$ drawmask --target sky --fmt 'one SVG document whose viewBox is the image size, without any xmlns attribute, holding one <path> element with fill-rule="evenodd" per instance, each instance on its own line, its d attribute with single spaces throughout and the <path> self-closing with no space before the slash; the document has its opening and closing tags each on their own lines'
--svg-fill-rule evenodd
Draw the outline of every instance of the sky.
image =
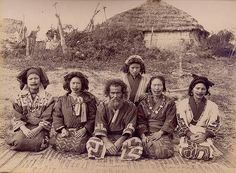
<svg viewBox="0 0 236 173">
<path fill-rule="evenodd" d="M 100 23 L 104 21 L 106 16 L 107 19 L 117 14 L 130 9 L 134 8 L 143 4 L 147 0 L 56 0 L 0 0 L 0 16 L 4 18 L 10 18 L 15 19 L 24 20 L 26 25 L 30 29 L 35 29 L 39 24 L 41 29 L 38 35 L 40 39 L 46 39 L 45 35 L 46 31 L 51 27 L 57 27 L 57 21 L 55 15 L 56 10 L 53 6 L 54 2 L 58 2 L 57 7 L 57 11 L 60 15 L 62 23 L 65 24 L 70 24 L 79 29 L 79 30 L 83 30 L 88 24 L 91 18 L 98 3 L 99 3 L 98 9 L 101 11 L 96 15 L 94 19 L 95 23 Z M 223 29 L 228 29 L 236 31 L 236 0 L 163 0 L 166 2 L 188 13 L 200 23 L 204 28 L 210 32 L 217 32 Z M 103 9 L 104 5 L 106 8 L 105 14 Z"/>
</svg>

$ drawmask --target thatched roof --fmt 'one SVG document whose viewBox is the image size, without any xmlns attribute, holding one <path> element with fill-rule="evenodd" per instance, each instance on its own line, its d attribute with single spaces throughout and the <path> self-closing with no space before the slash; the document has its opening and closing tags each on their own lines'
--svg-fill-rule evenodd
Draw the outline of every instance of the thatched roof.
<svg viewBox="0 0 236 173">
<path fill-rule="evenodd" d="M 197 30 L 201 31 L 206 32 L 202 26 L 198 24 L 197 20 L 195 19 L 185 12 L 170 5 L 160 0 L 148 0 L 148 1 L 140 6 L 124 12 L 116 15 L 107 20 L 105 23 L 110 25 L 111 24 L 119 24 L 123 25 L 127 27 L 135 28 L 142 31 L 151 31 L 153 26 L 153 31 L 161 32 L 174 31 L 186 31 Z"/>
</svg>

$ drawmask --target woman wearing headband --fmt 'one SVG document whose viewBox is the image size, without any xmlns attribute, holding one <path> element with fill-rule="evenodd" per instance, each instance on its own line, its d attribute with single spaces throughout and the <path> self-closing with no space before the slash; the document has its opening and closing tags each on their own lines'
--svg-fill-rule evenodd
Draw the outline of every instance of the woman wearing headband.
<svg viewBox="0 0 236 173">
<path fill-rule="evenodd" d="M 220 154 L 216 147 L 213 144 L 212 138 L 216 136 L 216 133 L 219 128 L 220 124 L 220 120 L 218 106 L 213 102 L 207 99 L 205 95 L 210 95 L 209 88 L 215 85 L 205 77 L 193 74 L 193 78 L 194 78 L 190 84 L 188 93 L 189 97 L 181 101 L 177 106 L 177 110 L 178 130 L 180 137 L 179 151 L 181 156 L 190 159 L 195 159 L 208 160 L 219 154 Z"/>
<path fill-rule="evenodd" d="M 47 76 L 44 71 L 40 68 L 36 67 L 32 67 L 22 71 L 17 77 L 17 79 L 20 83 L 20 87 L 21 91 L 15 100 L 13 104 L 14 112 L 12 123 L 13 129 L 13 133 L 7 138 L 7 143 L 12 146 L 11 149 L 22 151 L 33 151 L 35 152 L 43 150 L 48 147 L 49 143 L 49 132 L 51 127 L 52 117 L 52 113 L 54 102 L 52 96 L 47 92 L 45 90 L 49 83 Z"/>
<path fill-rule="evenodd" d="M 143 59 L 138 55 L 132 55 L 126 60 L 124 65 L 122 68 L 123 76 L 123 80 L 126 84 L 128 88 L 128 99 L 132 102 L 136 104 L 136 106 L 137 106 L 140 100 L 140 96 L 142 96 L 145 92 L 147 86 L 148 80 L 143 74 L 145 74 L 145 67 Z"/>
</svg>

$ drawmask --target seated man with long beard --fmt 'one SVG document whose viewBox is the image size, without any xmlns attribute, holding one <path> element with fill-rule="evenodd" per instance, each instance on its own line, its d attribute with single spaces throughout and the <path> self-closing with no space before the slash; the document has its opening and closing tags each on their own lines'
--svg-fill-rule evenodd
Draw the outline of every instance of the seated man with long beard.
<svg viewBox="0 0 236 173">
<path fill-rule="evenodd" d="M 103 159 L 105 155 L 121 155 L 121 160 L 134 160 L 139 159 L 141 155 L 143 150 L 141 140 L 136 137 L 132 137 L 135 130 L 137 115 L 137 109 L 133 103 L 126 100 L 127 96 L 127 87 L 125 83 L 119 79 L 112 79 L 107 82 L 104 91 L 105 95 L 109 99 L 99 104 L 97 112 L 95 122 L 95 126 L 94 137 L 91 137 L 87 143 L 88 157 L 92 159 Z"/>
</svg>

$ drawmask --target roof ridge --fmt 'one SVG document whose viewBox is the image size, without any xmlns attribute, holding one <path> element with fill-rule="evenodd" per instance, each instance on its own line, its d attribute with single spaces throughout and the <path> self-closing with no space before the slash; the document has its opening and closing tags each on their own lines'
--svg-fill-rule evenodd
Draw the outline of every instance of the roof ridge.
<svg viewBox="0 0 236 173">
<path fill-rule="evenodd" d="M 105 23 L 111 23 L 109 24 L 115 23 L 130 27 L 135 28 L 142 31 L 151 31 L 153 27 L 154 32 L 155 31 L 175 31 L 198 30 L 202 31 L 207 32 L 198 22 L 198 21 L 186 12 L 171 5 L 166 2 L 159 0 L 161 1 L 157 1 L 153 2 L 147 1 L 142 4 L 141 5 L 121 13 L 117 14 L 106 21 Z"/>
</svg>

